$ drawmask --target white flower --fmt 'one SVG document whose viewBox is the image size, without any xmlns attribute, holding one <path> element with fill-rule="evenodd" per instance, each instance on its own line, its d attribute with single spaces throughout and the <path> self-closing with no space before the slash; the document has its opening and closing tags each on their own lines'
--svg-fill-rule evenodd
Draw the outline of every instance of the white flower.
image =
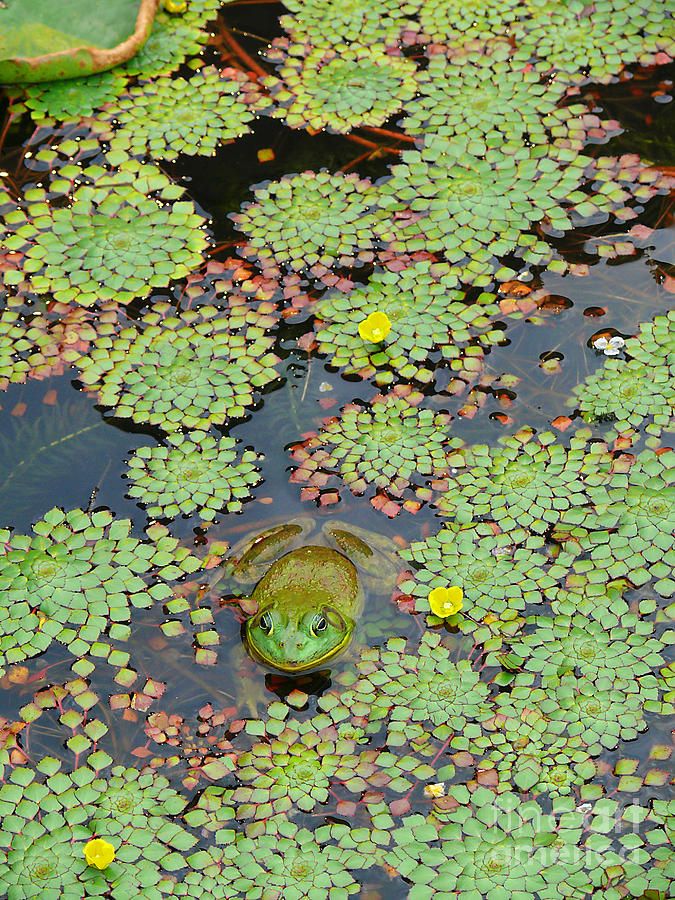
<svg viewBox="0 0 675 900">
<path fill-rule="evenodd" d="M 603 351 L 604 355 L 610 356 L 614 356 L 618 355 L 625 345 L 625 341 L 621 336 L 615 335 L 608 339 L 602 336 L 593 341 L 593 346 L 595 349 Z"/>
</svg>

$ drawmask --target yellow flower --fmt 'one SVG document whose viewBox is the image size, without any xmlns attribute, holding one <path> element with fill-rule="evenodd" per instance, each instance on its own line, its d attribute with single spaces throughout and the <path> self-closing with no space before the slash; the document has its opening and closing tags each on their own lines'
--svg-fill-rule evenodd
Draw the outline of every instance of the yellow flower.
<svg viewBox="0 0 675 900">
<path fill-rule="evenodd" d="M 173 15 L 183 15 L 187 10 L 188 5 L 187 0 L 164 0 L 163 5 L 166 12 Z"/>
<path fill-rule="evenodd" d="M 383 341 L 391 330 L 391 323 L 387 315 L 381 312 L 373 312 L 360 322 L 358 328 L 360 337 L 364 340 L 376 343 Z"/>
<path fill-rule="evenodd" d="M 463 591 L 461 587 L 455 586 L 448 587 L 436 587 L 430 591 L 428 598 L 432 613 L 442 619 L 455 614 L 461 610 L 463 606 Z"/>
<path fill-rule="evenodd" d="M 425 798 L 436 799 L 443 797 L 446 794 L 445 783 L 436 783 L 434 784 L 429 784 L 424 786 L 424 794 Z"/>
<path fill-rule="evenodd" d="M 101 838 L 97 838 L 89 840 L 84 847 L 84 855 L 88 864 L 102 870 L 109 866 L 115 857 L 115 850 L 112 844 Z"/>
</svg>

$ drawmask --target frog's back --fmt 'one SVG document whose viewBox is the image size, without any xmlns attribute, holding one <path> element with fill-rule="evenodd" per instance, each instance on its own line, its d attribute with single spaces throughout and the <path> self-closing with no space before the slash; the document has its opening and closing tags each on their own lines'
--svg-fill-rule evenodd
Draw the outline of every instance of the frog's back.
<svg viewBox="0 0 675 900">
<path fill-rule="evenodd" d="M 256 586 L 253 596 L 261 609 L 271 604 L 279 606 L 286 604 L 301 605 L 305 602 L 315 604 L 325 603 L 338 606 L 344 614 L 356 620 L 363 608 L 363 594 L 359 584 L 358 573 L 353 563 L 338 551 L 328 547 L 311 545 L 296 549 L 284 555 L 271 566 Z"/>
</svg>

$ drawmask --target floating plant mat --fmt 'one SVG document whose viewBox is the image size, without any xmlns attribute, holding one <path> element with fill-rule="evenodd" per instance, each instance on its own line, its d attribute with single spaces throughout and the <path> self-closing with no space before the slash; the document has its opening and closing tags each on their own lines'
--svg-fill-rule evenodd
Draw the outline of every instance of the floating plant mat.
<svg viewBox="0 0 675 900">
<path fill-rule="evenodd" d="M 664 140 L 673 89 L 673 23 L 657 0 L 504 0 L 498 4 L 437 0 L 266 3 L 164 0 L 144 48 L 111 72 L 8 89 L 0 99 L 0 897 L 340 900 L 352 896 L 455 900 L 665 900 L 675 894 L 669 728 L 675 694 L 672 621 L 675 586 L 675 333 L 670 141 Z M 358 565 L 367 600 L 348 653 L 307 672 L 267 671 L 243 651 L 243 623 L 256 612 L 252 586 L 299 533 L 314 544 L 331 524 L 344 554 Z M 299 603 L 308 600 L 315 575 L 299 569 L 291 584 Z M 378 596 L 393 560 L 396 585 Z"/>
</svg>

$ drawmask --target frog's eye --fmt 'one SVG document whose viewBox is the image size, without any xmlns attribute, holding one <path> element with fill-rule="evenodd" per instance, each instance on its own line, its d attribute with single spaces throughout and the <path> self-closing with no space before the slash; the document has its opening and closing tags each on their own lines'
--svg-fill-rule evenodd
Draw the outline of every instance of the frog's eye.
<svg viewBox="0 0 675 900">
<path fill-rule="evenodd" d="M 259 623 L 260 628 L 268 635 L 271 635 L 273 631 L 273 623 L 271 615 L 266 611 L 260 618 Z"/>
<path fill-rule="evenodd" d="M 312 621 L 310 628 L 313 635 L 316 635 L 325 631 L 327 627 L 327 622 L 324 616 L 320 614 L 317 614 Z"/>
</svg>

